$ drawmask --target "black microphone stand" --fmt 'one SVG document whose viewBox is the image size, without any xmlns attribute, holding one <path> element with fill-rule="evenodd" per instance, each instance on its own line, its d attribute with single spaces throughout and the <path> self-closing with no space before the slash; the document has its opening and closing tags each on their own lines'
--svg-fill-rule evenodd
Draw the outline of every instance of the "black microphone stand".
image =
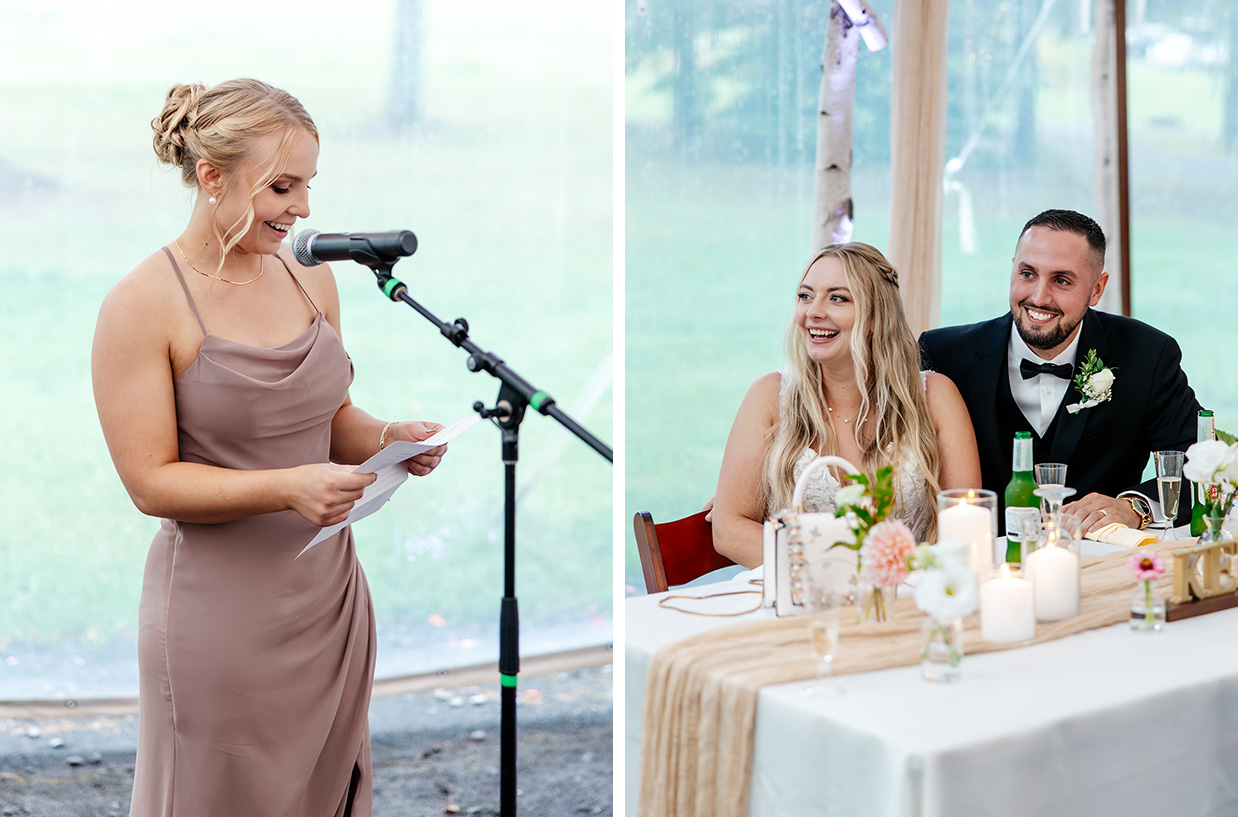
<svg viewBox="0 0 1238 817">
<path fill-rule="evenodd" d="M 516 529 L 516 469 L 519 428 L 528 407 L 553 418 L 613 464 L 613 451 L 559 409 L 549 394 L 535 387 L 508 367 L 501 358 L 483 350 L 469 339 L 467 321 L 460 317 L 450 324 L 443 322 L 409 296 L 405 285 L 391 275 L 393 260 L 380 259 L 379 254 L 359 250 L 351 252 L 352 259 L 372 269 L 379 288 L 391 301 L 403 301 L 437 327 L 440 333 L 454 345 L 470 352 L 466 367 L 473 372 L 486 371 L 501 382 L 494 408 L 486 408 L 482 402 L 475 402 L 472 407 L 482 418 L 491 419 L 501 431 L 501 451 L 505 474 L 505 505 L 504 588 L 500 612 L 500 649 L 498 665 L 501 685 L 500 816 L 515 817 L 517 788 L 516 691 L 519 668 L 519 618 L 515 589 Z"/>
</svg>

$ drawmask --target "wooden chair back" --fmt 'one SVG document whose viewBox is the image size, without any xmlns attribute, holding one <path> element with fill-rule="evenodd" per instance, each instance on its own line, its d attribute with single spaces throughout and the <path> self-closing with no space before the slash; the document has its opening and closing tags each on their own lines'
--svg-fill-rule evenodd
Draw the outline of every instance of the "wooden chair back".
<svg viewBox="0 0 1238 817">
<path fill-rule="evenodd" d="M 706 513 L 702 512 L 678 520 L 655 524 L 650 513 L 638 512 L 633 519 L 634 531 L 646 586 L 648 593 L 662 592 L 673 586 L 683 584 L 712 571 L 736 564 L 732 560 L 718 553 L 713 546 L 712 525 L 704 520 Z"/>
</svg>

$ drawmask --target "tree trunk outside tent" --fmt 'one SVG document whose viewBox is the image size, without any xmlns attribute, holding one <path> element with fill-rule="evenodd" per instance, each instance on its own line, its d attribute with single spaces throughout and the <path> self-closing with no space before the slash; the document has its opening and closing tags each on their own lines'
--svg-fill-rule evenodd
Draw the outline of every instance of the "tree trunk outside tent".
<svg viewBox="0 0 1238 817">
<path fill-rule="evenodd" d="M 814 179 L 814 213 L 810 252 L 814 254 L 826 245 L 850 241 L 853 229 L 853 207 L 851 194 L 852 122 L 856 81 L 856 66 L 858 58 L 859 32 L 839 5 L 833 2 L 825 38 L 818 109 L 816 160 Z"/>
</svg>

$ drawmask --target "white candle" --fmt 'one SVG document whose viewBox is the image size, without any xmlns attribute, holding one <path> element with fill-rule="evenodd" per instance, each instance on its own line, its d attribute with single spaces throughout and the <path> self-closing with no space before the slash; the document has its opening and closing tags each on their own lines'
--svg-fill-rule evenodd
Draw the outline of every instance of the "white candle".
<svg viewBox="0 0 1238 817">
<path fill-rule="evenodd" d="M 993 566 L 992 516 L 990 509 L 965 502 L 945 508 L 939 513 L 938 528 L 938 540 L 955 540 L 967 542 L 971 547 L 971 568 L 979 576 L 989 575 Z"/>
<path fill-rule="evenodd" d="M 981 634 L 986 640 L 1005 643 L 1027 641 L 1035 636 L 1035 616 L 1033 600 L 1033 590 L 1030 582 L 1012 576 L 1007 565 L 1003 564 L 997 577 L 985 582 L 980 589 Z"/>
<path fill-rule="evenodd" d="M 1026 558 L 1025 568 L 1033 584 L 1035 613 L 1038 620 L 1051 621 L 1073 617 L 1079 613 L 1079 586 L 1078 582 L 1079 562 L 1078 557 L 1068 549 L 1051 544 L 1036 550 Z"/>
</svg>

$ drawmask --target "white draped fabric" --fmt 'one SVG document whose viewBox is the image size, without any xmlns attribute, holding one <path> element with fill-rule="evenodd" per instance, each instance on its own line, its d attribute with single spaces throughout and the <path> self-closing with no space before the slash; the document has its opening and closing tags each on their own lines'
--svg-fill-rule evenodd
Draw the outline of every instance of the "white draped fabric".
<svg viewBox="0 0 1238 817">
<path fill-rule="evenodd" d="M 891 178 L 890 233 L 887 256 L 899 273 L 901 291 L 908 320 L 914 334 L 937 326 L 940 312 L 943 185 L 946 121 L 947 56 L 949 3 L 944 0 L 898 0 L 895 10 L 892 44 Z"/>
<path fill-rule="evenodd" d="M 754 815 L 870 815 L 874 817 L 1031 817 L 1035 815 L 1157 817 L 1169 814 L 1218 815 L 1238 813 L 1238 651 L 1228 648 L 1238 630 L 1238 609 L 1170 623 L 1161 635 L 1133 633 L 1124 623 L 1029 647 L 966 657 L 962 682 L 944 687 L 923 681 L 916 666 L 835 678 L 844 693 L 834 698 L 805 696 L 806 682 L 768 687 L 759 691 L 749 814 Z M 626 600 L 626 786 L 626 814 L 636 815 L 646 674 L 654 653 L 661 647 L 705 630 L 774 615 L 768 609 L 739 618 L 709 618 L 659 608 L 660 594 Z M 700 601 L 693 608 L 715 612 L 749 608 L 756 597 L 744 595 Z M 729 583 L 675 592 L 699 595 L 747 588 L 747 573 Z"/>
</svg>

